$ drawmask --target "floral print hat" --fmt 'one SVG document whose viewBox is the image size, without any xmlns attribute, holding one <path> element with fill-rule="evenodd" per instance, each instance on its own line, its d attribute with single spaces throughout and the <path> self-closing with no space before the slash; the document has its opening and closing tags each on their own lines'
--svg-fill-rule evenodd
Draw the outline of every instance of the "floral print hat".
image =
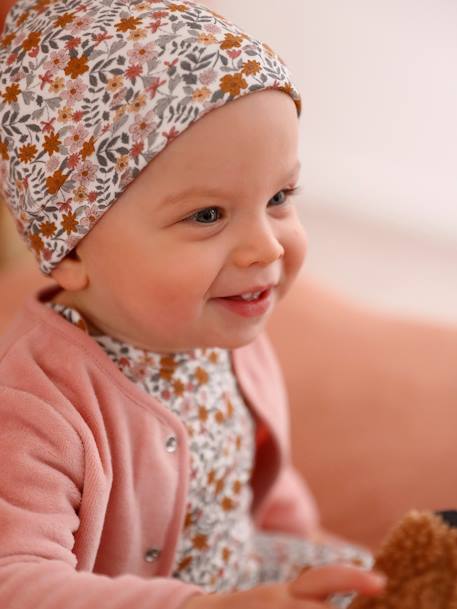
<svg viewBox="0 0 457 609">
<path fill-rule="evenodd" d="M 119 197 L 129 184 L 167 144 L 212 109 L 253 92 L 271 88 L 282 90 L 293 98 L 300 116 L 300 96 L 283 61 L 268 45 L 251 37 L 220 15 L 195 2 L 160 0 L 18 0 L 8 14 L 0 44 L 0 187 L 20 231 L 46 275 L 70 252 Z"/>
</svg>

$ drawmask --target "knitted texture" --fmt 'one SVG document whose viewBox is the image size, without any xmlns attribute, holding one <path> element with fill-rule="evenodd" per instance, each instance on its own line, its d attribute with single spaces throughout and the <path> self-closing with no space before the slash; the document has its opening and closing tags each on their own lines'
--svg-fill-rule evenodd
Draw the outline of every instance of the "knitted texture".
<svg viewBox="0 0 457 609">
<path fill-rule="evenodd" d="M 371 599 L 358 597 L 349 605 L 350 609 L 457 609 L 457 529 L 451 528 L 438 516 L 428 512 L 410 511 L 392 531 L 376 556 L 374 568 L 384 573 L 388 578 L 386 592 L 380 597 Z"/>
</svg>

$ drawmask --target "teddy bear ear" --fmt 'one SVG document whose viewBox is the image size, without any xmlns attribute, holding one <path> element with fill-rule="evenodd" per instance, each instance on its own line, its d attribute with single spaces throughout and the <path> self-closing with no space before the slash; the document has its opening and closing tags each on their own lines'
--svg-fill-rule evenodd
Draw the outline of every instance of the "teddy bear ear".
<svg viewBox="0 0 457 609">
<path fill-rule="evenodd" d="M 453 528 L 457 528 L 457 510 L 442 510 L 438 511 L 435 511 L 434 514 L 440 517 L 449 527 Z"/>
</svg>

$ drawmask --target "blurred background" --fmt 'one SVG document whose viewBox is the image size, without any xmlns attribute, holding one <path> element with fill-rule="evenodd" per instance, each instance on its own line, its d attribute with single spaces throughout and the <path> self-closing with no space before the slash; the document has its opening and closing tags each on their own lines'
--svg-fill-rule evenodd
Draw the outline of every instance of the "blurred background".
<svg viewBox="0 0 457 609">
<path fill-rule="evenodd" d="M 249 32 L 271 44 L 289 65 L 303 94 L 303 113 L 301 119 L 301 146 L 303 195 L 300 202 L 300 212 L 309 237 L 309 252 L 305 270 L 330 287 L 371 306 L 387 311 L 449 322 L 457 322 L 457 79 L 454 74 L 457 63 L 457 4 L 454 0 L 344 0 L 204 0 L 205 4 L 235 21 Z M 26 255 L 2 209 L 0 213 L 0 263 L 4 267 Z M 2 11 L 11 2 L 2 0 Z"/>
</svg>

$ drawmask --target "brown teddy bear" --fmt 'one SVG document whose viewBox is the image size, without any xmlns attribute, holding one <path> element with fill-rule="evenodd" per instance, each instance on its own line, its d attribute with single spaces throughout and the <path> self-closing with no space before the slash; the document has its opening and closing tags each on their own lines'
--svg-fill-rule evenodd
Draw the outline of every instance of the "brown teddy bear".
<svg viewBox="0 0 457 609">
<path fill-rule="evenodd" d="M 445 511 L 436 513 L 424 511 L 410 511 L 391 532 L 375 557 L 374 569 L 383 572 L 388 578 L 386 589 L 382 596 L 375 598 L 357 597 L 349 604 L 349 609 L 457 609 L 457 527 L 457 512 Z"/>
</svg>

